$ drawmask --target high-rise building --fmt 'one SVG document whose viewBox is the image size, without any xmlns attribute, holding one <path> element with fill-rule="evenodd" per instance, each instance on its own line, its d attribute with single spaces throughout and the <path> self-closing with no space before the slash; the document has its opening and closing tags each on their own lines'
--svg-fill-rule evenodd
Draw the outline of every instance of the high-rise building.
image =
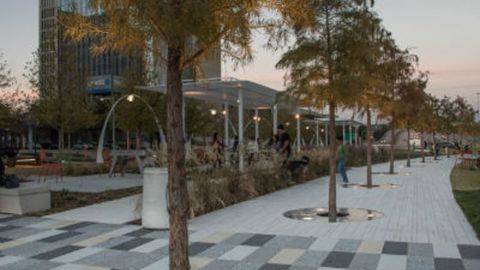
<svg viewBox="0 0 480 270">
<path fill-rule="evenodd" d="M 77 72 L 88 77 L 88 91 L 93 94 L 109 95 L 112 91 L 118 90 L 122 73 L 129 67 L 141 68 L 150 70 L 156 75 L 155 84 L 166 84 L 166 64 L 141 53 L 135 55 L 125 56 L 112 51 L 94 55 L 91 51 L 92 40 L 88 38 L 76 43 L 67 40 L 63 37 L 62 28 L 59 22 L 59 18 L 62 13 L 70 13 L 74 12 L 83 15 L 92 17 L 102 15 L 90 8 L 90 0 L 40 0 L 39 40 L 40 76 L 40 89 L 48 87 L 52 81 L 58 84 L 58 79 L 65 71 L 60 65 L 65 62 L 67 57 L 74 57 Z M 212 78 L 221 78 L 221 63 L 220 50 L 216 50 L 209 58 L 201 62 L 201 75 L 192 68 L 185 71 L 183 78 L 188 81 L 199 77 Z M 194 46 L 193 38 L 187 42 L 186 46 Z M 163 53 L 166 55 L 166 48 Z"/>
<path fill-rule="evenodd" d="M 135 56 L 125 56 L 112 51 L 94 55 L 91 51 L 92 40 L 89 37 L 77 43 L 72 42 L 65 39 L 62 32 L 62 28 L 59 22 L 59 17 L 63 13 L 68 13 L 75 12 L 89 17 L 96 14 L 90 7 L 90 0 L 40 0 L 39 44 L 40 74 L 40 89 L 47 87 L 51 87 L 52 84 L 46 82 L 58 82 L 57 78 L 62 75 L 61 72 L 67 72 L 59 65 L 65 62 L 67 58 L 73 58 L 76 67 L 75 71 L 86 76 L 88 81 L 88 91 L 92 94 L 109 94 L 118 86 L 120 77 L 127 68 L 135 65 L 140 66 L 143 56 L 139 54 Z"/>
</svg>

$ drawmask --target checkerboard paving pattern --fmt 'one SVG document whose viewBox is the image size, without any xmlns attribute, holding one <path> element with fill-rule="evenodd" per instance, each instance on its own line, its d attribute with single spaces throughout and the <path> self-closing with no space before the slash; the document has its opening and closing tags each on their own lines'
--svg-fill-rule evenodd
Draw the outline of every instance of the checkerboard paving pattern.
<svg viewBox="0 0 480 270">
<path fill-rule="evenodd" d="M 211 270 L 223 270 L 227 269 L 242 270 L 307 270 L 330 269 L 377 270 L 480 270 L 480 246 L 442 243 L 415 243 L 384 241 L 368 241 L 348 239 L 332 239 L 261 234 L 218 232 L 202 238 L 195 232 L 191 232 L 190 252 L 192 269 Z M 149 230 L 133 225 L 117 225 L 86 222 L 61 221 L 44 218 L 21 216 L 0 217 L 0 269 L 17 270 L 121 270 L 151 270 L 168 269 L 168 232 Z"/>
</svg>

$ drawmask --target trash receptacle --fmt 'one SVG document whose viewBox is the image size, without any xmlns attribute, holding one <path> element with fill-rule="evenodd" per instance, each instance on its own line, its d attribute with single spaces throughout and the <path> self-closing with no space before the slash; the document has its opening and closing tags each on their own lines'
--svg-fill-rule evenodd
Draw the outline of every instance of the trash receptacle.
<svg viewBox="0 0 480 270">
<path fill-rule="evenodd" d="M 145 168 L 143 178 L 143 194 L 142 217 L 142 227 L 150 229 L 169 229 L 169 217 L 167 208 L 168 204 L 167 190 L 168 176 L 168 172 L 167 168 Z"/>
</svg>

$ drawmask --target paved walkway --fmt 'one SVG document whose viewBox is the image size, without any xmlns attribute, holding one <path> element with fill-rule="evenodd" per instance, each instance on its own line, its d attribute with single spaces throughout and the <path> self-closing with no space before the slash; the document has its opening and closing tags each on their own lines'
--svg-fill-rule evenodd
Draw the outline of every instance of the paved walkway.
<svg viewBox="0 0 480 270">
<path fill-rule="evenodd" d="M 381 211 L 386 215 L 383 219 L 369 222 L 334 224 L 321 224 L 313 222 L 298 221 L 285 219 L 282 215 L 285 211 L 298 208 L 321 207 L 326 207 L 328 200 L 328 181 L 326 177 L 252 200 L 196 218 L 191 223 L 191 228 L 195 230 L 215 232 L 216 231 L 226 231 L 321 237 L 338 239 L 345 238 L 364 240 L 384 240 L 401 241 L 479 244 L 474 232 L 455 200 L 452 193 L 449 177 L 455 162 L 454 158 L 421 164 L 416 159 L 412 168 L 401 168 L 404 162 L 396 162 L 399 174 L 391 176 L 374 175 L 373 183 L 391 183 L 400 185 L 398 189 L 382 190 L 348 189 L 338 187 L 337 191 L 338 207 L 364 208 Z M 365 168 L 356 168 L 348 172 L 351 181 L 365 183 L 366 175 Z M 373 172 L 386 172 L 389 164 L 380 164 L 373 167 Z"/>
<path fill-rule="evenodd" d="M 72 177 L 64 177 L 62 182 L 57 182 L 54 176 L 49 177 L 44 185 L 48 185 L 52 191 L 56 191 L 67 190 L 73 192 L 98 193 L 110 190 L 127 189 L 128 188 L 142 186 L 143 182 L 142 176 L 138 174 L 125 174 L 125 176 L 108 177 L 107 173 L 102 175 L 92 175 Z M 22 184 L 25 185 L 38 185 L 37 180 L 39 178 L 32 178 L 33 182 Z"/>
<path fill-rule="evenodd" d="M 107 202 L 106 202 L 74 209 L 47 216 L 46 217 L 59 220 L 86 221 L 93 222 L 115 224 L 124 224 L 141 218 L 141 209 L 142 199 L 141 195 L 135 195 Z"/>
<path fill-rule="evenodd" d="M 385 213 L 385 219 L 369 222 L 342 224 L 331 224 L 295 221 L 283 218 L 281 214 L 290 209 L 326 205 L 326 179 L 324 178 L 230 207 L 195 219 L 190 222 L 190 253 L 193 269 L 211 270 L 236 269 L 266 270 L 271 269 L 315 270 L 319 269 L 408 270 L 476 270 L 480 269 L 480 244 L 452 196 L 448 176 L 454 160 L 443 160 L 408 169 L 402 168 L 397 176 L 375 176 L 375 182 L 394 183 L 401 185 L 397 190 L 356 190 L 339 188 L 339 206 L 371 208 Z M 149 231 L 133 225 L 110 224 L 26 217 L 0 217 L 0 269 L 18 270 L 29 269 L 41 270 L 118 269 L 147 270 L 168 269 L 168 233 L 164 231 Z M 363 181 L 364 167 L 349 171 L 353 182 Z M 374 171 L 386 171 L 387 165 L 376 165 Z"/>
</svg>

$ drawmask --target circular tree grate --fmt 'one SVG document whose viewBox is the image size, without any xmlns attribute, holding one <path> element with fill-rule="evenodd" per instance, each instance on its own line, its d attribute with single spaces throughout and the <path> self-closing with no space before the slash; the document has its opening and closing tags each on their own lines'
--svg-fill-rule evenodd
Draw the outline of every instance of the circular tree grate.
<svg viewBox="0 0 480 270">
<path fill-rule="evenodd" d="M 347 184 L 343 184 L 342 187 L 344 188 L 363 189 L 394 189 L 399 187 L 399 185 L 395 184 L 376 184 L 369 186 L 365 184 L 351 183 Z"/>
<path fill-rule="evenodd" d="M 367 221 L 376 220 L 385 217 L 383 213 L 373 210 L 357 208 L 339 208 L 337 211 L 337 218 L 336 222 L 346 222 Z M 322 222 L 326 223 L 329 222 L 328 215 L 328 208 L 304 208 L 302 209 L 297 209 L 288 211 L 283 214 L 286 218 L 297 220 Z"/>
</svg>

